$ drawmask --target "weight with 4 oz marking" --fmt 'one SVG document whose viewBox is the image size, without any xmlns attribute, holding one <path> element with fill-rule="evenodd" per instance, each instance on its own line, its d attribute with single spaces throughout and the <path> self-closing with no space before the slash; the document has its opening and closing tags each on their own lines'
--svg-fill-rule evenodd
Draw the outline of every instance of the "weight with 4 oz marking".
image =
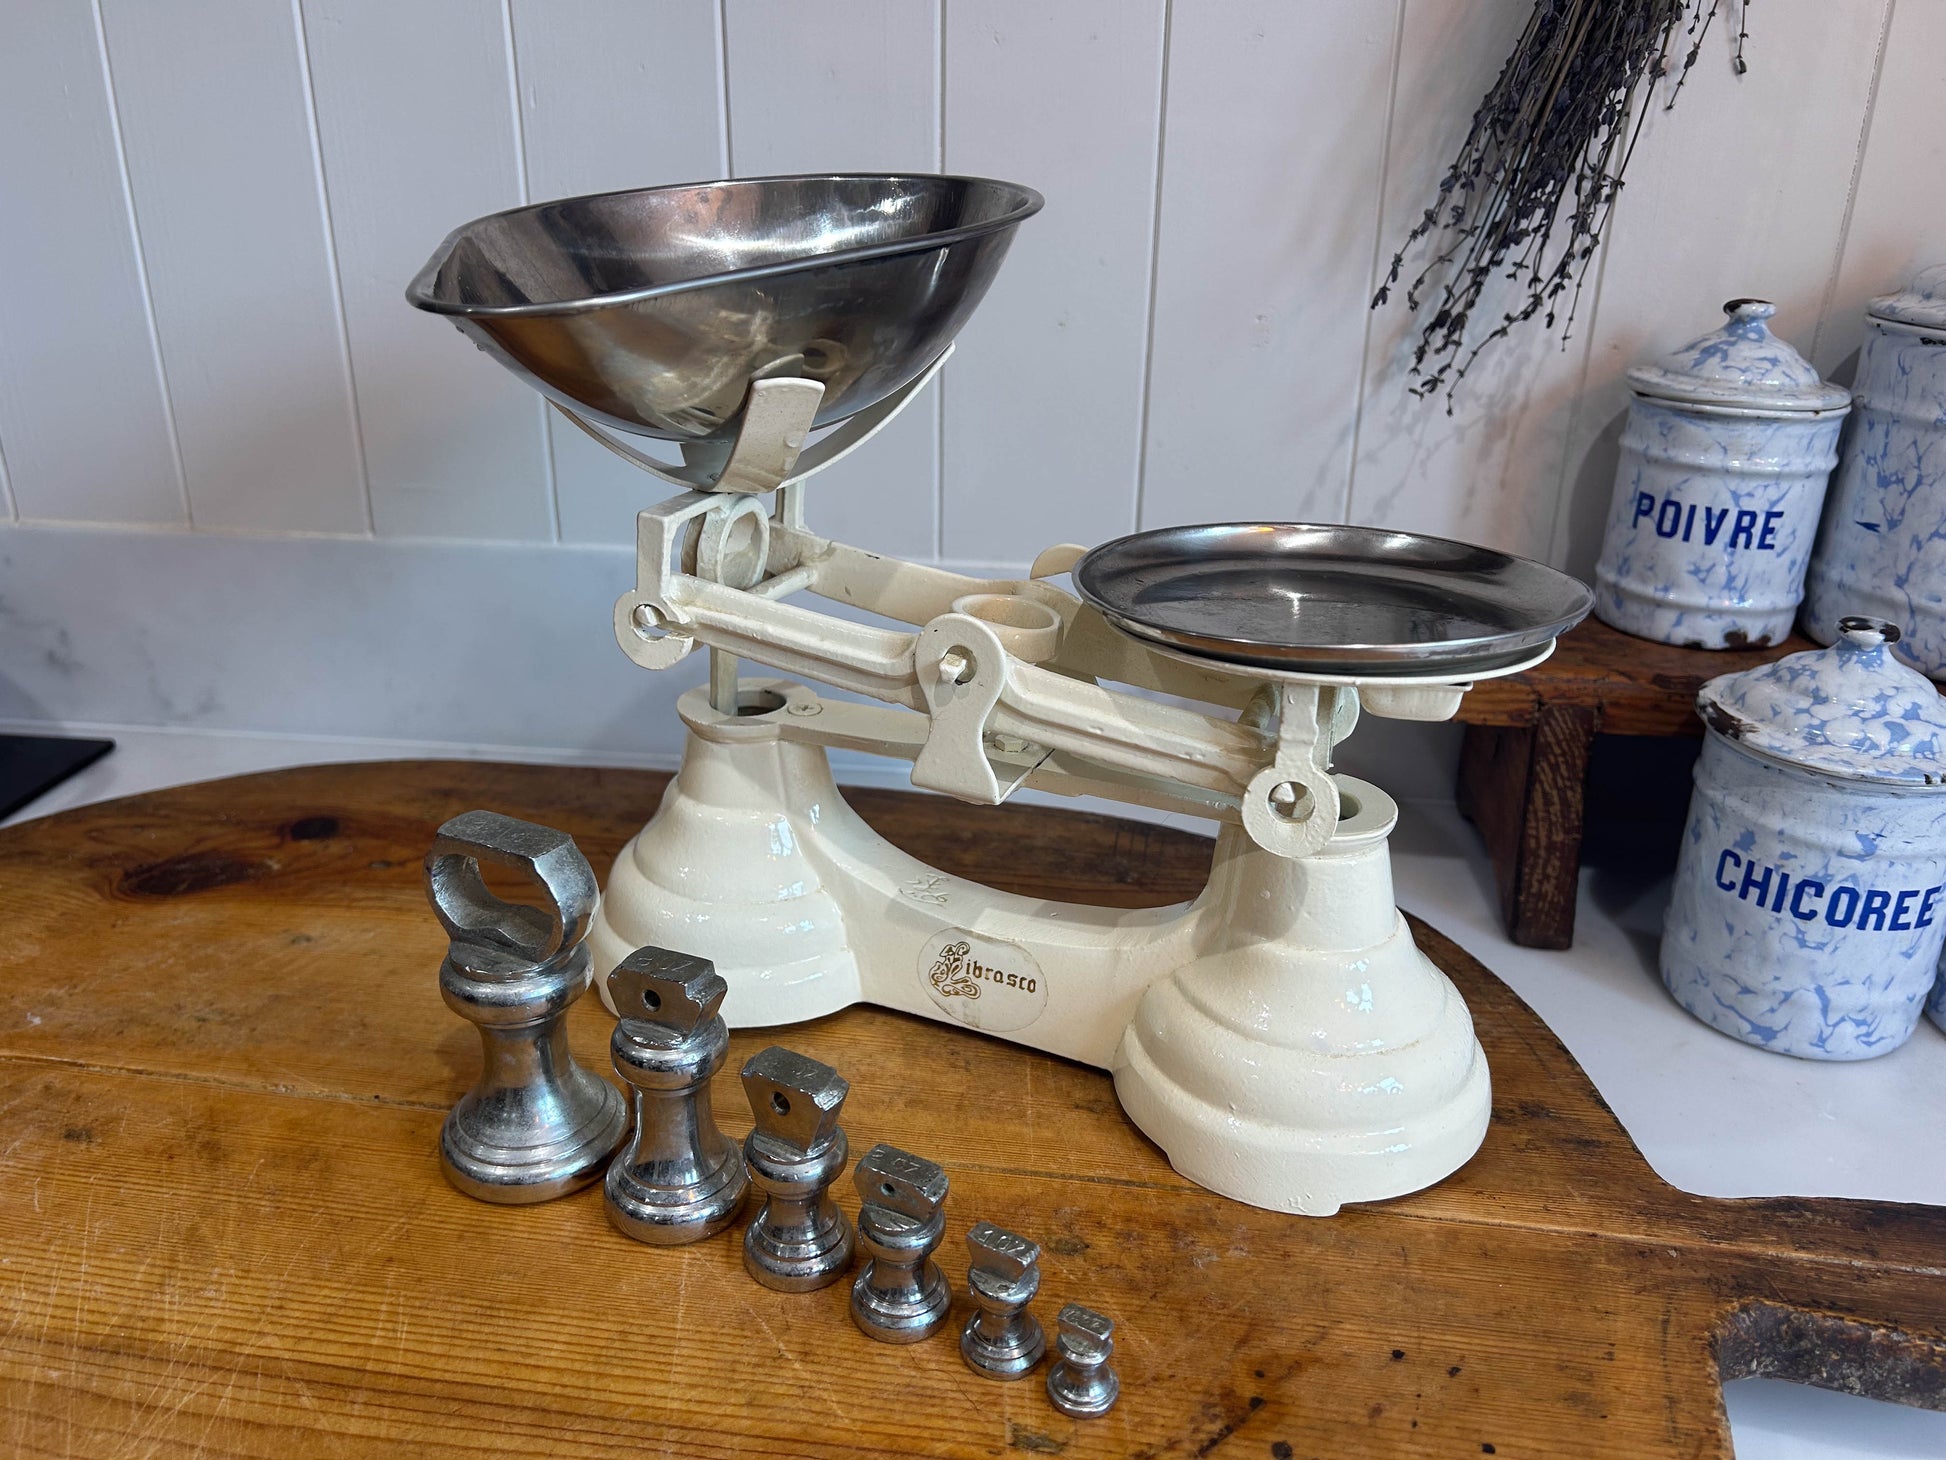
<svg viewBox="0 0 1946 1460">
<path fill-rule="evenodd" d="M 1931 987 L 1946 934 L 1946 714 L 1931 683 L 1888 653 L 1899 631 L 1885 620 L 1842 619 L 1836 645 L 1706 683 L 1697 699 L 1707 730 L 1659 956 L 1664 984 L 1687 1011 L 1726 1034 L 1766 1049 L 1807 1058 L 1854 1061 L 1890 1052 L 1910 1037 Z"/>
</svg>

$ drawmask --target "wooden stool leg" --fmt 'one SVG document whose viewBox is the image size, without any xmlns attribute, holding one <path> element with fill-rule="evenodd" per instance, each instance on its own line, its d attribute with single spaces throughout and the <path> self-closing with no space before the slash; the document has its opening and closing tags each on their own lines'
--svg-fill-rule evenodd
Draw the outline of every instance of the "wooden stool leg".
<svg viewBox="0 0 1946 1460">
<path fill-rule="evenodd" d="M 1460 810 L 1479 827 L 1493 865 L 1509 938 L 1518 945 L 1564 950 L 1572 945 L 1583 816 L 1583 800 L 1590 748 L 1601 718 L 1597 709 L 1580 706 L 1542 706 L 1533 727 L 1466 726 L 1456 794 Z"/>
</svg>

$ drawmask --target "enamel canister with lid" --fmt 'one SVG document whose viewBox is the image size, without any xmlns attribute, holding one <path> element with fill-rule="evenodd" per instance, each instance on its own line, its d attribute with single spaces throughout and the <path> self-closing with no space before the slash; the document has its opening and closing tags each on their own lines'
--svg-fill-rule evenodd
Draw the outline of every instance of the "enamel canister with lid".
<svg viewBox="0 0 1946 1460">
<path fill-rule="evenodd" d="M 1884 621 L 1852 616 L 1840 621 L 1836 645 L 1709 681 L 1698 694 L 1698 710 L 1707 727 L 1660 951 L 1662 981 L 1684 1009 L 1727 1035 L 1773 1051 L 1814 1059 L 1858 1060 L 1890 1052 L 1910 1037 L 1932 986 L 1946 931 L 1946 706 L 1931 683 L 1887 652 L 1899 631 Z"/>
<path fill-rule="evenodd" d="M 1899 624 L 1905 633 L 1896 653 L 1934 679 L 1946 679 L 1946 263 L 1921 272 L 1904 291 L 1872 300 L 1856 375 L 1857 413 L 1846 434 L 1807 580 L 1804 629 L 1812 637 L 1826 643 L 1838 614 L 1865 611 Z"/>
<path fill-rule="evenodd" d="M 1634 367 L 1627 375 L 1634 397 L 1623 434 L 1615 490 L 1596 574 L 1595 615 L 1620 630 L 1662 642 L 1702 648 L 1742 648 L 1778 642 L 1788 635 L 1795 616 L 1849 394 L 1828 382 L 1767 326 L 1775 305 L 1745 298 L 1724 305 L 1727 323 L 1653 364 Z"/>
</svg>

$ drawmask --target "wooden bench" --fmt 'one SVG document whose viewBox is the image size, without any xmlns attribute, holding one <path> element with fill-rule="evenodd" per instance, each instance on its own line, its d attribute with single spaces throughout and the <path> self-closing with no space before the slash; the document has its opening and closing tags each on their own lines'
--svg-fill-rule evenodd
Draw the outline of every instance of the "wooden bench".
<svg viewBox="0 0 1946 1460">
<path fill-rule="evenodd" d="M 1482 682 L 1464 697 L 1456 719 L 1466 726 L 1457 785 L 1458 808 L 1479 828 L 1492 862 L 1508 935 L 1517 945 L 1562 950 L 1572 945 L 1590 755 L 1597 734 L 1699 738 L 1703 728 L 1694 710 L 1695 696 L 1705 681 L 1819 646 L 1798 634 L 1770 648 L 1736 651 L 1686 649 L 1634 638 L 1591 617 L 1562 638 L 1548 661 L 1521 674 Z"/>
</svg>

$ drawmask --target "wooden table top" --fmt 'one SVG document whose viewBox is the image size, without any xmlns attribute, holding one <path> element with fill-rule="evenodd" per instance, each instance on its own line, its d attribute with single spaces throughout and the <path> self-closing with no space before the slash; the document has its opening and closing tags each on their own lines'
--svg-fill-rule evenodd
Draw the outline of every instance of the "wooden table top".
<svg viewBox="0 0 1946 1460">
<path fill-rule="evenodd" d="M 1658 643 L 1626 634 L 1591 616 L 1559 639 L 1554 655 L 1533 669 L 1499 679 L 1480 681 L 1463 699 L 1456 718 L 1466 724 L 1489 726 L 1532 726 L 1543 706 L 1591 709 L 1599 713 L 1599 729 L 1609 733 L 1658 736 L 1700 736 L 1703 727 L 1694 710 L 1695 693 L 1710 678 L 1751 668 L 1819 645 L 1797 632 L 1778 645 L 1746 650 L 1701 650 Z"/>
<path fill-rule="evenodd" d="M 1946 1212 L 1831 1200 L 1710 1201 L 1675 1192 L 1654 1177 L 1564 1049 L 1497 979 L 1429 928 L 1417 935 L 1468 998 L 1495 1075 L 1495 1120 L 1477 1159 L 1431 1191 L 1317 1220 L 1261 1212 L 1192 1187 L 1123 1118 L 1105 1074 L 969 1033 L 867 1008 L 781 1031 L 737 1033 L 715 1106 L 733 1136 L 749 1126 L 732 1071 L 773 1039 L 836 1065 L 853 1084 L 845 1120 L 855 1152 L 884 1139 L 941 1161 L 952 1176 L 944 1259 L 964 1317 L 964 1231 L 983 1215 L 1043 1242 L 1042 1317 L 1075 1298 L 1116 1318 L 1122 1402 L 1106 1419 L 1072 1422 L 1049 1407 L 1039 1378 L 997 1385 L 967 1371 L 950 1330 L 910 1349 L 869 1342 L 849 1322 L 844 1285 L 795 1296 L 760 1289 L 741 1270 L 737 1231 L 686 1249 L 648 1249 L 609 1229 L 597 1188 L 540 1208 L 495 1208 L 461 1197 L 441 1180 L 434 1150 L 441 1117 L 477 1073 L 478 1040 L 435 989 L 443 939 L 422 895 L 420 860 L 439 821 L 479 805 L 568 829 L 600 869 L 653 807 L 665 778 L 650 773 L 422 763 L 282 771 L 101 804 L 0 831 L 0 1169 L 0 1449 L 58 1456 L 864 1455 L 1701 1457 L 1730 1454 L 1718 1378 L 1760 1371 L 1946 1408 Z M 1192 896 L 1206 871 L 1208 842 L 1159 828 L 1039 809 L 940 809 L 937 799 L 874 791 L 853 797 L 869 821 L 957 873 L 1052 896 L 1142 905 Z M 608 1024 L 592 996 L 571 1014 L 578 1056 L 603 1069 Z"/>
</svg>

